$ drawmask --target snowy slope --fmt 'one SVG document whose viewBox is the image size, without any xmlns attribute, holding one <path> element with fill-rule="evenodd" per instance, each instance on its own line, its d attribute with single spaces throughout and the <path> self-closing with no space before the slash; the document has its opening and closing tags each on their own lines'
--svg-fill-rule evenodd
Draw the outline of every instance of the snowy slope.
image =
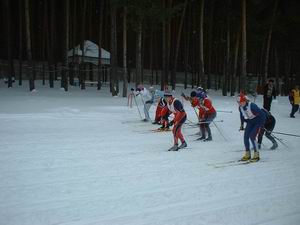
<svg viewBox="0 0 300 225">
<path fill-rule="evenodd" d="M 1 84 L 0 90 L 0 225 L 147 225 L 159 224 L 164 225 L 208 225 L 251 225 L 255 224 L 272 225 L 300 225 L 300 175 L 299 150 L 300 138 L 276 135 L 289 147 L 280 144 L 276 151 L 267 150 L 272 145 L 265 137 L 261 154 L 262 161 L 254 164 L 216 168 L 216 164 L 239 159 L 243 154 L 243 133 L 238 131 L 240 125 L 237 104 L 234 97 L 222 97 L 218 91 L 209 93 L 217 110 L 232 111 L 232 113 L 219 112 L 216 121 L 223 120 L 225 122 L 216 122 L 218 129 L 212 124 L 213 142 L 197 142 L 195 134 L 199 129 L 184 125 L 183 132 L 189 147 L 178 152 L 166 152 L 172 145 L 172 133 L 156 133 L 149 131 L 159 126 L 141 122 L 136 107 L 130 108 L 126 106 L 127 98 L 111 97 L 106 86 L 100 92 L 94 87 L 89 87 L 85 92 L 75 86 L 66 93 L 58 88 L 52 89 L 40 85 L 37 92 L 30 93 L 27 86 L 8 89 Z M 271 109 L 277 120 L 275 131 L 300 134 L 300 113 L 293 119 L 289 118 L 290 106 L 286 97 L 278 97 Z M 184 102 L 189 120 L 196 122 L 196 116 L 188 102 Z M 256 99 L 257 105 L 262 106 L 262 96 Z M 150 114 L 153 119 L 155 107 L 151 107 Z M 175 95 L 180 96 L 181 91 L 178 87 Z M 190 93 L 190 88 L 185 93 Z"/>
</svg>

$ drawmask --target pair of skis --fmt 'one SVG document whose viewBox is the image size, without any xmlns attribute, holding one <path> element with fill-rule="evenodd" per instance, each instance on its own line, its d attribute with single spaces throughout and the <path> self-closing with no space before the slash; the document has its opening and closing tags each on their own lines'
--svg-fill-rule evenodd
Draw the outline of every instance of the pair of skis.
<svg viewBox="0 0 300 225">
<path fill-rule="evenodd" d="M 212 166 L 215 168 L 220 168 L 231 167 L 243 165 L 246 165 L 254 163 L 265 162 L 261 160 L 257 161 L 253 161 L 249 160 L 245 161 L 237 160 L 233 160 L 231 161 L 224 162 L 218 163 L 212 163 L 207 165 Z"/>
<path fill-rule="evenodd" d="M 150 129 L 152 130 L 137 131 L 135 131 L 142 134 L 151 133 L 163 133 L 173 131 L 170 129 L 165 130 L 159 129 Z"/>
</svg>

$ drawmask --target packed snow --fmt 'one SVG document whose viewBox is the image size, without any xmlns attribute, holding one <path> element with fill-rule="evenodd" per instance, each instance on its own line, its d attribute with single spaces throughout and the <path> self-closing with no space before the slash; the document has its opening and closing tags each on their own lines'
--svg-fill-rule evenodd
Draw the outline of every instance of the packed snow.
<svg viewBox="0 0 300 225">
<path fill-rule="evenodd" d="M 25 81 L 22 87 L 16 85 L 8 89 L 1 80 L 0 90 L 0 225 L 152 225 L 156 224 L 169 225 L 300 225 L 300 164 L 299 137 L 275 134 L 280 140 L 278 149 L 270 150 L 271 142 L 264 137 L 262 150 L 260 151 L 261 161 L 245 165 L 219 166 L 226 162 L 240 159 L 244 153 L 243 140 L 243 132 L 239 131 L 240 123 L 237 103 L 234 97 L 223 97 L 219 91 L 209 90 L 209 95 L 218 112 L 215 124 L 211 124 L 213 142 L 195 141 L 198 129 L 188 124 L 198 121 L 193 109 L 188 102 L 183 101 L 190 122 L 184 125 L 182 131 L 189 147 L 173 153 L 166 150 L 173 145 L 172 132 L 152 132 L 159 126 L 141 121 L 137 107 L 134 102 L 132 108 L 127 106 L 127 98 L 111 96 L 107 85 L 97 92 L 96 87 L 89 87 L 85 90 L 71 86 L 68 92 L 60 90 L 58 82 L 53 90 L 37 82 L 37 91 L 31 93 Z M 271 111 L 277 121 L 274 131 L 300 135 L 300 114 L 296 113 L 296 118 L 289 118 L 291 107 L 286 96 L 279 96 L 272 104 Z M 182 91 L 188 94 L 192 91 L 177 87 L 174 95 L 179 98 Z M 262 96 L 258 96 L 254 101 L 262 108 Z M 150 115 L 153 120 L 156 106 L 150 107 Z M 138 101 L 138 106 L 143 116 L 142 102 Z"/>
</svg>

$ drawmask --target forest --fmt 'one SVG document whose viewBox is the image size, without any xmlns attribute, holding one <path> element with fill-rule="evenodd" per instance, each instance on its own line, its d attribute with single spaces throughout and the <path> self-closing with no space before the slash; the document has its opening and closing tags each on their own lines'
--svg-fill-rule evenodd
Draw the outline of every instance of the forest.
<svg viewBox="0 0 300 225">
<path fill-rule="evenodd" d="M 55 79 L 61 80 L 61 86 L 67 92 L 70 85 L 75 85 L 77 80 L 81 89 L 85 89 L 88 81 L 94 81 L 98 90 L 104 82 L 108 83 L 113 96 L 118 95 L 122 83 L 123 97 L 127 96 L 128 84 L 140 84 L 159 85 L 163 91 L 167 84 L 175 90 L 176 84 L 195 87 L 201 86 L 207 89 L 221 89 L 224 96 L 229 95 L 233 96 L 236 92 L 243 91 L 251 93 L 259 93 L 262 85 L 270 78 L 274 79 L 279 94 L 286 95 L 293 86 L 300 83 L 300 65 L 297 61 L 300 57 L 300 0 L 126 0 L 15 0 L 0 0 L 1 18 L 0 23 L 2 34 L 0 38 L 0 78 L 6 80 L 7 86 L 22 85 L 24 80 L 29 81 L 29 91 L 35 90 L 35 80 L 43 80 L 43 84 L 53 88 Z M 85 56 L 85 40 L 89 40 L 98 46 L 98 54 L 97 63 L 90 63 Z M 82 53 L 79 60 L 68 56 L 68 51 L 79 45 Z M 110 53 L 110 63 L 104 65 L 100 56 L 103 48 Z"/>
</svg>

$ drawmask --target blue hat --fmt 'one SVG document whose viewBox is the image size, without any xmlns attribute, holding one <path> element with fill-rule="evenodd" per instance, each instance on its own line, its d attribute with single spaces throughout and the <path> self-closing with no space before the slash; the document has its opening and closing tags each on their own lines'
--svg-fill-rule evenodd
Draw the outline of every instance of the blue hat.
<svg viewBox="0 0 300 225">
<path fill-rule="evenodd" d="M 197 93 L 197 97 L 201 99 L 203 99 L 207 97 L 206 93 L 203 91 L 201 91 Z"/>
</svg>

